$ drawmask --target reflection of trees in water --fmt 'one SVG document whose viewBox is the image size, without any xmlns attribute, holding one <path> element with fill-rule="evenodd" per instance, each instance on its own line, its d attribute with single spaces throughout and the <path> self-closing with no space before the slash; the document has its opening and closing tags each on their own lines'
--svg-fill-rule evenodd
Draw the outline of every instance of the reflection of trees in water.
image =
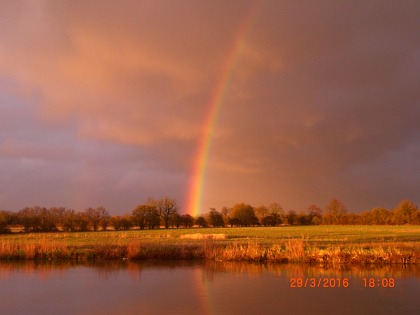
<svg viewBox="0 0 420 315">
<path fill-rule="evenodd" d="M 22 273 L 26 276 L 36 276 L 42 279 L 45 279 L 62 274 L 73 265 L 71 262 L 58 263 L 45 261 L 40 262 L 34 261 L 15 261 L 11 262 L 0 262 L 0 279 L 6 278 L 10 276 L 15 273 Z"/>
<path fill-rule="evenodd" d="M 224 273 L 228 272 L 237 275 L 246 274 L 248 277 L 254 275 L 259 278 L 263 273 L 270 273 L 275 276 L 280 277 L 334 277 L 339 278 L 352 276 L 356 278 L 373 277 L 399 277 L 411 276 L 420 277 L 420 268 L 415 265 L 384 265 L 380 266 L 376 265 L 362 266 L 341 265 L 337 266 L 326 266 L 303 264 L 286 264 L 264 263 L 236 262 L 206 261 L 203 266 L 203 276 L 206 281 L 213 282 L 217 277 L 217 273 Z"/>
<path fill-rule="evenodd" d="M 141 274 L 143 271 L 160 269 L 165 270 L 175 270 L 181 268 L 194 269 L 201 268 L 203 280 L 211 282 L 215 281 L 220 274 L 229 273 L 238 276 L 245 274 L 249 277 L 260 277 L 264 274 L 268 273 L 278 277 L 353 277 L 357 278 L 374 277 L 392 277 L 396 278 L 409 277 L 420 277 L 420 266 L 414 265 L 369 265 L 363 266 L 357 265 L 338 265 L 330 266 L 324 265 L 264 263 L 250 262 L 212 261 L 150 261 L 134 262 L 130 261 L 80 262 L 64 261 L 60 262 L 54 261 L 16 261 L 12 262 L 0 262 L 0 279 L 5 279 L 16 273 L 22 273 L 28 276 L 34 276 L 45 279 L 62 275 L 71 269 L 78 268 L 85 268 L 94 270 L 101 278 L 108 279 L 119 274 L 127 272 L 132 280 L 141 281 Z"/>
</svg>

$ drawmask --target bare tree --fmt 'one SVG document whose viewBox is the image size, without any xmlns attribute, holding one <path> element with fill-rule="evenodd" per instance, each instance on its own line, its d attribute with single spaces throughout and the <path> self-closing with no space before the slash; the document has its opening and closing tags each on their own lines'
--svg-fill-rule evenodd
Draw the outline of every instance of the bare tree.
<svg viewBox="0 0 420 315">
<path fill-rule="evenodd" d="M 260 223 L 262 223 L 263 218 L 269 215 L 269 209 L 265 206 L 263 205 L 255 208 L 255 213 L 257 217 L 258 218 Z"/>
<path fill-rule="evenodd" d="M 225 206 L 223 208 L 222 206 L 221 212 L 225 225 L 229 223 L 229 218 L 231 211 L 232 210 Z"/>
<path fill-rule="evenodd" d="M 78 216 L 75 210 L 71 209 L 66 209 L 63 215 L 63 221 L 62 225 L 63 231 L 68 232 L 76 231 L 77 230 L 77 226 Z"/>
<path fill-rule="evenodd" d="M 176 213 L 178 212 L 178 207 L 176 203 L 175 199 L 171 199 L 166 196 L 164 198 L 156 200 L 156 207 L 159 215 L 166 229 L 169 228 L 170 220 L 171 216 Z"/>
<path fill-rule="evenodd" d="M 150 199 L 147 204 L 139 205 L 132 211 L 132 214 L 133 224 L 141 229 L 143 229 L 147 227 L 150 229 L 154 228 L 159 226 L 159 215 L 157 211 L 157 209 L 153 201 L 152 203 Z"/>
<path fill-rule="evenodd" d="M 334 198 L 329 203 L 326 207 L 323 218 L 323 222 L 327 224 L 345 224 L 346 218 L 347 210 L 343 203 L 342 203 L 338 200 Z"/>
<path fill-rule="evenodd" d="M 123 230 L 128 230 L 132 227 L 134 223 L 133 224 L 132 216 L 126 214 L 122 216 L 115 216 L 111 217 L 110 222 L 110 223 L 116 231 Z"/>
<path fill-rule="evenodd" d="M 103 207 L 98 207 L 96 208 L 89 208 L 85 210 L 85 212 L 87 219 L 89 223 L 89 227 L 93 229 L 95 231 L 97 231 L 100 225 L 105 221 L 109 221 L 110 217 L 110 216 L 107 210 Z"/>
<path fill-rule="evenodd" d="M 308 206 L 307 210 L 306 210 L 308 218 L 309 224 L 319 224 L 321 221 L 322 216 L 322 212 L 321 208 L 314 204 Z"/>
</svg>

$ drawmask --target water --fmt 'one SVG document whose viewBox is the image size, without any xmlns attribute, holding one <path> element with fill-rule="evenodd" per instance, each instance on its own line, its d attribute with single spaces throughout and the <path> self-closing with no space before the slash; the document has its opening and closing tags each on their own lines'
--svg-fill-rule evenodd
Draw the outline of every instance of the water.
<svg viewBox="0 0 420 315">
<path fill-rule="evenodd" d="M 163 262 L 84 264 L 23 262 L 25 263 L 0 263 L 0 314 L 62 314 L 242 314 L 403 314 L 420 314 L 420 267 L 412 266 L 399 266 L 335 268 L 326 268 L 304 265 L 225 262 Z M 379 284 L 387 286 L 386 288 L 377 286 Z"/>
</svg>

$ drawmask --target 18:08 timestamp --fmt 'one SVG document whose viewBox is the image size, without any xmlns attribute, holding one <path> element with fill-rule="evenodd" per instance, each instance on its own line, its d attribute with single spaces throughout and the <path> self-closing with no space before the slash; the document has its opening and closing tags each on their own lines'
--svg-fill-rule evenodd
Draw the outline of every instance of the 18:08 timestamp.
<svg viewBox="0 0 420 315">
<path fill-rule="evenodd" d="M 385 288 L 394 288 L 395 286 L 395 279 L 391 277 L 389 278 L 384 277 L 382 278 L 375 278 L 371 277 L 373 278 L 363 278 L 363 287 L 368 288 L 382 287 Z"/>
</svg>

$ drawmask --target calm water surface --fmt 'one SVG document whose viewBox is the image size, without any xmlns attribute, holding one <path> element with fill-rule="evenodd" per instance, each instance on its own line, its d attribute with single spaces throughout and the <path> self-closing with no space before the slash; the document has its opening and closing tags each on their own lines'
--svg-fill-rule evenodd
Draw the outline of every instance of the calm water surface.
<svg viewBox="0 0 420 315">
<path fill-rule="evenodd" d="M 0 314 L 148 314 L 336 314 L 420 314 L 420 267 L 415 266 L 330 268 L 303 265 L 212 262 L 165 262 L 87 264 L 26 263 L 0 263 Z M 385 288 L 377 284 L 389 286 Z"/>
</svg>

